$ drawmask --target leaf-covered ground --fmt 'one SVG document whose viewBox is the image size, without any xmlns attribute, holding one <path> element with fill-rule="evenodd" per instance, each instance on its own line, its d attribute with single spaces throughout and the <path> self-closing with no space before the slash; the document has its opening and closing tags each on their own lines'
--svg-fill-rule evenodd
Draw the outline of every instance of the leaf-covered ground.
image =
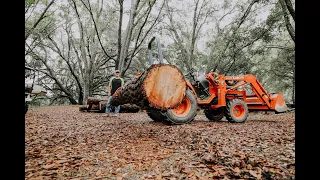
<svg viewBox="0 0 320 180">
<path fill-rule="evenodd" d="M 284 114 L 276 114 L 250 113 L 247 122 L 240 124 L 233 124 L 226 121 L 220 122 L 209 122 L 203 114 L 199 113 L 196 117 L 195 121 L 190 124 L 175 126 L 170 126 L 154 122 L 149 118 L 145 112 L 133 113 L 123 113 L 118 117 L 105 117 L 103 113 L 91 113 L 79 112 L 77 106 L 52 106 L 32 109 L 26 114 L 25 126 L 26 130 L 25 139 L 25 179 L 126 179 L 130 180 L 141 179 L 295 179 L 295 116 L 293 112 Z"/>
</svg>

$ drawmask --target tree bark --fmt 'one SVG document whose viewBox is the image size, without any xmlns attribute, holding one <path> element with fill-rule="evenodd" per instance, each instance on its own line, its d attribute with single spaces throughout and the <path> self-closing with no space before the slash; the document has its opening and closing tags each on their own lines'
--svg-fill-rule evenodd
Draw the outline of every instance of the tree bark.
<svg viewBox="0 0 320 180">
<path fill-rule="evenodd" d="M 123 9 L 123 0 L 119 0 L 120 9 L 119 14 L 118 30 L 118 54 L 115 64 L 115 69 L 119 69 L 119 68 L 120 57 L 122 44 L 121 41 L 122 43 L 121 39 L 122 35 L 121 37 L 122 29 Z"/>
<path fill-rule="evenodd" d="M 80 35 L 80 55 L 79 59 L 84 63 L 84 71 L 82 74 L 82 79 L 84 80 L 83 91 L 83 100 L 82 104 L 86 104 L 86 101 L 89 96 L 89 79 L 88 75 L 89 67 L 90 66 L 87 58 L 87 54 L 85 50 L 85 37 L 84 33 L 85 29 L 83 28 L 83 24 L 82 24 L 80 15 L 77 8 L 76 1 L 74 0 L 71 1 L 73 2 L 72 6 L 76 14 L 77 18 L 77 24 L 79 29 Z M 81 62 L 80 63 L 81 65 Z"/>
<path fill-rule="evenodd" d="M 80 105 L 79 107 L 79 111 L 87 111 L 88 110 L 88 106 L 86 105 Z"/>
<path fill-rule="evenodd" d="M 286 6 L 288 10 L 294 21 L 295 21 L 295 10 L 293 8 L 293 4 L 292 6 L 291 0 L 285 0 Z"/>
<path fill-rule="evenodd" d="M 295 104 L 295 68 L 292 68 L 293 70 L 292 86 L 292 103 Z"/>
<path fill-rule="evenodd" d="M 152 107 L 159 109 L 164 110 L 177 107 L 182 102 L 185 97 L 186 89 L 186 82 L 183 75 L 179 69 L 175 66 L 167 64 L 154 64 L 146 71 L 142 73 L 142 75 L 125 84 L 123 87 L 118 89 L 112 97 L 110 101 L 111 105 L 115 106 L 125 104 L 134 104 L 140 106 L 141 108 Z"/>
<path fill-rule="evenodd" d="M 286 5 L 284 0 L 279 0 L 280 4 L 282 8 L 283 15 L 285 22 L 286 27 L 289 34 L 292 40 L 295 42 L 295 31 L 292 26 L 289 19 Z"/>
<path fill-rule="evenodd" d="M 85 112 L 89 111 L 93 111 L 101 113 L 104 113 L 106 108 L 106 102 L 104 98 L 97 98 L 89 97 L 88 100 L 88 104 L 86 105 L 80 105 L 79 107 L 79 111 Z M 124 104 L 120 106 L 120 113 L 126 113 L 124 112 L 131 113 L 135 113 L 139 111 L 140 109 L 140 107 L 134 104 Z M 113 108 L 112 106 L 111 108 Z"/>
<path fill-rule="evenodd" d="M 102 101 L 108 101 L 108 98 L 100 98 L 88 97 L 87 102 L 87 104 L 91 104 L 100 105 L 98 104 Z"/>
<path fill-rule="evenodd" d="M 191 43 L 189 52 L 190 52 L 189 58 L 189 62 L 192 68 L 193 64 L 193 56 L 194 50 L 196 39 L 197 37 L 195 36 L 196 32 L 196 30 L 198 23 L 199 16 L 197 16 L 197 12 L 199 0 L 197 0 L 196 3 L 195 9 L 194 10 L 193 23 L 192 32 L 191 39 Z M 200 15 L 200 12 L 199 13 Z"/>
<path fill-rule="evenodd" d="M 136 12 L 138 5 L 140 1 L 141 0 L 132 0 L 131 3 L 131 8 L 130 12 L 129 21 L 127 27 L 127 29 L 125 35 L 124 41 L 121 48 L 121 52 L 119 56 L 120 56 L 118 68 L 121 72 L 124 70 L 125 60 L 128 54 L 133 30 L 134 26 L 134 20 L 136 16 L 137 13 Z"/>
</svg>

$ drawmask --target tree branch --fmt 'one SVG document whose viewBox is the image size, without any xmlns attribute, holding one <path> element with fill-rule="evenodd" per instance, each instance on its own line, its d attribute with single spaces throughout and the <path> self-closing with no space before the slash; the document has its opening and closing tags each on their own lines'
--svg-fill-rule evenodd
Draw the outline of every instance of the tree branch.
<svg viewBox="0 0 320 180">
<path fill-rule="evenodd" d="M 94 24 L 95 31 L 98 38 L 99 43 L 104 53 L 108 58 L 113 59 L 111 56 L 109 56 L 102 44 L 99 33 L 97 27 L 93 14 L 91 8 L 89 0 L 88 1 L 88 6 L 82 1 L 84 0 L 80 0 L 85 7 L 89 12 L 91 17 Z"/>
<path fill-rule="evenodd" d="M 37 26 L 41 21 L 41 20 L 45 18 L 45 14 L 53 3 L 54 3 L 55 0 L 52 0 L 45 9 L 42 13 L 39 18 L 36 22 L 32 27 L 29 32 L 26 33 L 25 40 L 26 41 L 29 36 L 32 32 Z"/>
<path fill-rule="evenodd" d="M 288 10 L 294 21 L 295 21 L 295 10 L 293 8 L 293 4 L 292 6 L 291 0 L 285 0 L 286 6 Z"/>
<path fill-rule="evenodd" d="M 285 1 L 283 0 L 279 0 L 280 4 L 282 8 L 283 15 L 285 22 L 286 27 L 289 34 L 291 38 L 294 42 L 295 44 L 295 31 L 292 26 L 289 19 L 286 6 L 285 3 Z"/>
</svg>

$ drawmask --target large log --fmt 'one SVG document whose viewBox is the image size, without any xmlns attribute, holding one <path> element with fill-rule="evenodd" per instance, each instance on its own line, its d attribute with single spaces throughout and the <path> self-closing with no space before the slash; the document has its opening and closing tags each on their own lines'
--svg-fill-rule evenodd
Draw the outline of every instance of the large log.
<svg viewBox="0 0 320 180">
<path fill-rule="evenodd" d="M 120 105 L 120 113 L 134 113 L 138 112 L 141 108 L 138 106 L 134 104 L 122 104 L 124 105 Z M 101 107 L 100 112 L 105 112 L 106 104 L 101 104 Z M 115 108 L 114 110 L 114 107 L 111 107 L 112 112 L 114 112 Z"/>
<path fill-rule="evenodd" d="M 121 88 L 116 91 L 110 102 L 113 106 L 125 104 L 135 104 L 141 107 L 141 108 L 152 107 L 163 110 L 166 110 L 170 108 L 175 108 L 181 104 L 185 97 L 186 89 L 187 85 L 183 75 L 179 69 L 176 66 L 167 64 L 155 64 L 150 67 L 138 77 L 127 83 Z"/>
<path fill-rule="evenodd" d="M 87 111 L 88 110 L 88 106 L 86 105 L 80 105 L 79 107 L 79 111 Z"/>
<path fill-rule="evenodd" d="M 101 113 L 105 112 L 106 106 L 108 99 L 109 98 L 102 98 L 88 97 L 87 104 L 88 105 L 83 105 L 79 106 L 79 111 L 87 112 L 88 111 L 100 112 Z M 139 111 L 140 109 L 140 107 L 134 104 L 122 104 L 124 105 L 120 105 L 120 113 L 134 113 Z M 111 107 L 112 111 L 114 111 L 114 107 Z"/>
<path fill-rule="evenodd" d="M 100 101 L 108 101 L 108 98 L 102 98 L 88 97 L 87 102 L 88 105 L 91 104 L 99 105 Z"/>
</svg>

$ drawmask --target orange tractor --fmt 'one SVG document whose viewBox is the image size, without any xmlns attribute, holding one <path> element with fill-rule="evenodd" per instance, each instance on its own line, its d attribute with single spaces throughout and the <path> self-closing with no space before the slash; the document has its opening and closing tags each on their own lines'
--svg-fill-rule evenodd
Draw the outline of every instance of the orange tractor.
<svg viewBox="0 0 320 180">
<path fill-rule="evenodd" d="M 207 74 L 201 75 L 195 78 L 195 70 L 192 69 L 184 76 L 191 81 L 186 80 L 187 86 L 185 99 L 177 108 L 173 109 L 163 110 L 163 111 L 151 108 L 147 109 L 147 114 L 155 121 L 159 121 L 171 124 L 184 124 L 193 121 L 199 108 L 204 109 L 205 116 L 211 121 L 220 121 L 224 116 L 229 122 L 236 123 L 241 123 L 246 121 L 249 113 L 249 111 L 274 111 L 277 113 L 287 112 L 288 109 L 284 99 L 281 93 L 275 94 L 270 94 L 265 90 L 256 77 L 251 74 L 240 76 L 226 76 L 211 72 Z M 148 47 L 149 51 L 149 64 L 153 63 L 151 54 L 151 44 L 156 38 L 158 45 L 158 53 L 159 63 L 163 63 L 162 55 L 159 38 L 154 37 L 149 43 Z M 252 93 L 248 94 L 246 88 L 251 86 Z"/>
</svg>

